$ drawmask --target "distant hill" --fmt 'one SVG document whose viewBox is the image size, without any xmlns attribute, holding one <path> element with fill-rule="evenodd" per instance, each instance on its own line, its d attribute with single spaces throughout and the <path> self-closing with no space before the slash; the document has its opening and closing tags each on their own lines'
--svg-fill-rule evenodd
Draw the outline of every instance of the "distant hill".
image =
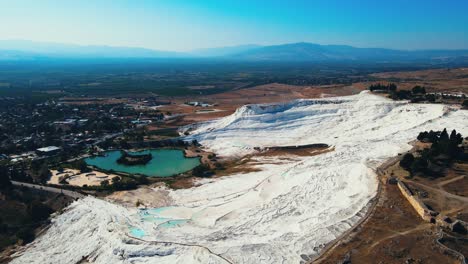
<svg viewBox="0 0 468 264">
<path fill-rule="evenodd" d="M 201 49 L 185 53 L 181 52 L 160 51 L 150 49 L 130 47 L 95 46 L 87 46 L 56 43 L 36 42 L 25 40 L 0 40 L 0 60 L 31 60 L 55 58 L 90 58 L 95 59 L 108 58 L 221 58 L 226 60 L 257 61 L 312 62 L 338 62 L 342 61 L 384 62 L 409 62 L 420 61 L 432 63 L 457 61 L 468 62 L 468 50 L 420 50 L 414 51 L 377 48 L 359 48 L 343 45 L 322 45 L 310 43 L 296 43 L 270 46 L 248 45 Z"/>
<path fill-rule="evenodd" d="M 126 47 L 100 46 L 87 46 L 68 44 L 57 43 L 37 42 L 26 40 L 0 40 L 0 59 L 5 58 L 15 59 L 54 58 L 166 58 L 181 57 L 188 56 L 182 53 L 165 51 L 160 51 L 142 48 Z"/>
<path fill-rule="evenodd" d="M 248 51 L 262 47 L 262 46 L 259 45 L 250 44 L 246 45 L 232 46 L 227 47 L 207 48 L 203 49 L 199 49 L 191 51 L 190 54 L 203 57 L 218 57 L 229 56 Z"/>
<path fill-rule="evenodd" d="M 411 51 L 397 50 L 378 48 L 359 48 L 343 45 L 323 45 L 308 43 L 295 43 L 289 44 L 260 47 L 238 53 L 231 57 L 242 60 L 267 61 L 315 61 L 319 62 L 332 61 L 392 61 L 431 60 L 445 60 L 460 57 L 468 57 L 468 50 L 429 50 Z"/>
</svg>

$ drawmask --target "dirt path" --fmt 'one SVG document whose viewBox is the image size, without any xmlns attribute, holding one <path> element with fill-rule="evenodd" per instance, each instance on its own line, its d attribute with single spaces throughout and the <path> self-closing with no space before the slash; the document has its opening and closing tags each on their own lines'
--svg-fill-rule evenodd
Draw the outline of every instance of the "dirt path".
<svg viewBox="0 0 468 264">
<path fill-rule="evenodd" d="M 465 197 L 453 194 L 445 191 L 445 190 L 438 188 L 431 187 L 427 185 L 413 181 L 414 180 L 409 180 L 408 182 L 417 186 L 419 186 L 423 188 L 427 188 L 427 189 L 438 193 L 445 197 L 446 197 L 458 200 L 463 202 L 468 203 L 468 197 Z"/>
<path fill-rule="evenodd" d="M 398 236 L 406 235 L 411 233 L 414 232 L 430 228 L 432 224 L 426 223 L 422 224 L 421 224 L 413 228 L 403 231 L 399 231 L 387 230 L 393 232 L 394 234 L 384 237 L 373 243 L 369 248 L 369 249 L 373 249 L 376 246 L 382 242 Z"/>
<path fill-rule="evenodd" d="M 461 175 L 463 176 L 460 176 L 447 180 L 441 182 L 437 184 L 438 187 L 442 187 L 450 183 L 455 182 L 461 180 L 465 178 L 465 175 Z"/>
</svg>

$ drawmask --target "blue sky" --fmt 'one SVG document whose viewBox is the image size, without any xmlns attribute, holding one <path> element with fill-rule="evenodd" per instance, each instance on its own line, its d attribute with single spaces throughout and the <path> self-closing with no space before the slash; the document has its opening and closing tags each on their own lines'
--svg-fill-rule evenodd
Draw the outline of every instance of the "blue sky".
<svg viewBox="0 0 468 264">
<path fill-rule="evenodd" d="M 245 44 L 260 44 L 265 45 L 298 42 L 311 42 L 321 44 L 346 44 L 361 47 L 380 47 L 404 49 L 455 48 L 468 48 L 468 0 L 462 0 L 324 0 L 283 0 L 152 0 L 0 0 L 0 39 L 23 39 L 39 41 L 71 43 L 90 45 L 135 46 L 163 50 L 185 51 L 198 48 L 226 46 Z"/>
</svg>

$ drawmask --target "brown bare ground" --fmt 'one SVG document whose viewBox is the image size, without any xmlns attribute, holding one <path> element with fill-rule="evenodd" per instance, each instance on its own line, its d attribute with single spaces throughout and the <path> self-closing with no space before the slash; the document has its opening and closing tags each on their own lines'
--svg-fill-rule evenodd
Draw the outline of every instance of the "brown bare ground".
<svg viewBox="0 0 468 264">
<path fill-rule="evenodd" d="M 468 164 L 462 164 L 456 163 L 447 173 L 447 177 L 444 177 L 444 181 L 438 185 L 442 187 L 442 188 L 448 192 L 461 196 L 468 197 Z"/>
<path fill-rule="evenodd" d="M 437 231 L 434 226 L 423 221 L 420 218 L 402 195 L 396 185 L 384 184 L 382 187 L 382 193 L 374 213 L 370 216 L 368 220 L 354 232 L 343 239 L 339 245 L 326 253 L 314 263 L 338 263 L 344 259 L 346 255 L 350 256 L 351 263 L 405 263 L 405 261 L 412 259 L 418 263 L 458 263 L 455 259 L 440 252 L 435 242 Z"/>
<path fill-rule="evenodd" d="M 167 182 L 168 186 L 173 189 L 187 189 L 195 186 L 195 183 L 196 177 L 189 177 L 187 178 L 182 178 L 176 179 L 172 181 Z"/>
<path fill-rule="evenodd" d="M 401 89 L 410 89 L 416 85 L 425 86 L 428 92 L 461 92 L 468 93 L 468 68 L 449 69 L 445 68 L 443 69 L 437 69 L 403 72 L 390 72 L 373 74 L 370 76 L 389 82 L 396 82 Z"/>
<path fill-rule="evenodd" d="M 221 177 L 226 176 L 243 173 L 244 174 L 252 172 L 260 171 L 260 169 L 254 167 L 252 157 L 248 156 L 241 159 L 231 160 L 226 160 L 221 164 L 221 168 L 217 169 L 216 170 L 216 176 L 214 177 Z"/>
<path fill-rule="evenodd" d="M 456 217 L 460 214 L 468 214 L 468 199 L 467 195 L 468 187 L 468 181 L 466 178 L 468 171 L 468 167 L 466 163 L 460 164 L 460 163 L 452 166 L 452 168 L 447 169 L 443 177 L 431 178 L 417 176 L 408 181 L 412 190 L 419 194 L 424 203 L 443 215 L 446 215 L 452 217 Z"/>
<path fill-rule="evenodd" d="M 386 183 L 386 177 L 394 177 L 405 180 L 412 192 L 416 195 L 428 206 L 443 215 L 466 221 L 468 220 L 468 199 L 464 195 L 468 187 L 466 178 L 468 166 L 465 162 L 456 163 L 444 172 L 443 177 L 433 178 L 417 176 L 410 180 L 408 172 L 399 166 L 399 159 L 395 157 L 379 170 L 379 179 L 383 182 L 377 204 L 374 210 L 370 212 L 369 216 L 349 234 L 334 242 L 314 263 L 339 263 L 345 259 L 350 259 L 352 263 L 460 263 L 457 259 L 444 253 L 443 247 L 439 246 L 436 241 L 441 231 L 440 227 L 423 221 L 403 196 L 396 185 Z M 444 237 L 441 242 L 447 247 L 466 253 L 468 236 L 457 234 L 447 235 L 451 231 L 445 230 Z M 410 153 L 430 146 L 430 144 L 412 142 L 413 148 Z"/>
<path fill-rule="evenodd" d="M 468 240 L 467 238 L 463 238 L 455 237 L 450 235 L 444 234 L 444 235 L 440 242 L 444 245 L 459 252 L 465 256 L 467 256 L 468 254 Z"/>
</svg>

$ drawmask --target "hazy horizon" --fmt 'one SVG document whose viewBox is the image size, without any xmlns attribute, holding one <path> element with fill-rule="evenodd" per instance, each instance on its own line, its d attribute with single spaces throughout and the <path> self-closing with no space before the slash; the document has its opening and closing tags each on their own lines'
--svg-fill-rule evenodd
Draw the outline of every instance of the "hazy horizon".
<svg viewBox="0 0 468 264">
<path fill-rule="evenodd" d="M 225 47 L 253 44 L 260 45 L 279 45 L 287 43 L 307 42 L 325 45 L 348 45 L 356 47 L 369 48 L 373 47 L 406 50 L 449 49 L 468 49 L 468 17 L 464 13 L 468 8 L 468 2 L 456 1 L 420 0 L 408 2 L 403 0 L 374 2 L 369 0 L 361 1 L 359 4 L 336 0 L 328 1 L 291 1 L 286 5 L 281 1 L 257 1 L 253 3 L 246 1 L 207 1 L 199 2 L 178 0 L 170 1 L 128 1 L 124 0 L 110 1 L 79 1 L 69 2 L 53 0 L 38 1 L 24 0 L 12 1 L 0 0 L 1 11 L 0 23 L 10 26 L 0 28 L 2 39 L 24 40 L 92 46 L 138 47 L 156 50 L 185 52 L 199 49 Z"/>
<path fill-rule="evenodd" d="M 311 44 L 315 44 L 325 46 L 348 46 L 356 48 L 380 48 L 392 50 L 411 51 L 439 50 L 439 49 L 429 49 L 419 48 L 410 49 L 388 48 L 376 46 L 358 46 L 350 45 L 345 43 L 341 44 L 331 43 L 320 43 L 301 41 L 296 42 L 278 43 L 273 44 L 269 45 L 263 45 L 255 43 L 247 43 L 235 45 L 204 47 L 183 51 L 171 50 L 156 49 L 139 46 L 123 46 L 108 44 L 92 44 L 70 43 L 62 42 L 42 41 L 38 41 L 26 39 L 0 39 L 0 43 L 3 42 L 28 42 L 32 44 L 47 45 L 62 45 L 82 47 L 84 48 L 89 47 L 98 47 L 121 48 L 129 48 L 146 49 L 154 51 L 174 52 L 183 54 L 185 53 L 189 54 L 192 52 L 214 49 L 231 48 L 246 46 L 255 46 L 259 47 L 278 46 L 304 43 Z M 468 50 L 468 46 L 467 48 L 439 48 L 442 50 Z M 0 47 L 1 50 L 1 44 Z"/>
<path fill-rule="evenodd" d="M 146 49 L 154 51 L 174 52 L 183 54 L 184 53 L 191 54 L 189 53 L 204 50 L 230 48 L 246 46 L 255 46 L 259 47 L 278 46 L 303 43 L 311 44 L 315 44 L 325 46 L 348 46 L 356 48 L 371 48 L 395 50 L 408 51 L 414 51 L 437 50 L 468 50 L 468 47 L 464 48 L 415 48 L 411 49 L 399 48 L 389 48 L 377 46 L 357 46 L 344 43 L 340 44 L 332 43 L 321 43 L 302 41 L 295 42 L 277 43 L 267 45 L 263 45 L 255 43 L 243 43 L 236 45 L 217 46 L 207 47 L 202 47 L 194 49 L 181 51 L 175 50 L 170 50 L 156 49 L 139 46 L 127 46 L 107 44 L 88 44 L 63 42 L 43 41 L 39 41 L 27 39 L 0 39 L 0 42 L 4 42 L 8 41 L 15 42 L 29 42 L 33 44 L 41 44 L 45 45 L 49 44 L 54 45 L 67 45 L 81 47 L 98 47 L 121 48 L 129 48 Z"/>
</svg>

